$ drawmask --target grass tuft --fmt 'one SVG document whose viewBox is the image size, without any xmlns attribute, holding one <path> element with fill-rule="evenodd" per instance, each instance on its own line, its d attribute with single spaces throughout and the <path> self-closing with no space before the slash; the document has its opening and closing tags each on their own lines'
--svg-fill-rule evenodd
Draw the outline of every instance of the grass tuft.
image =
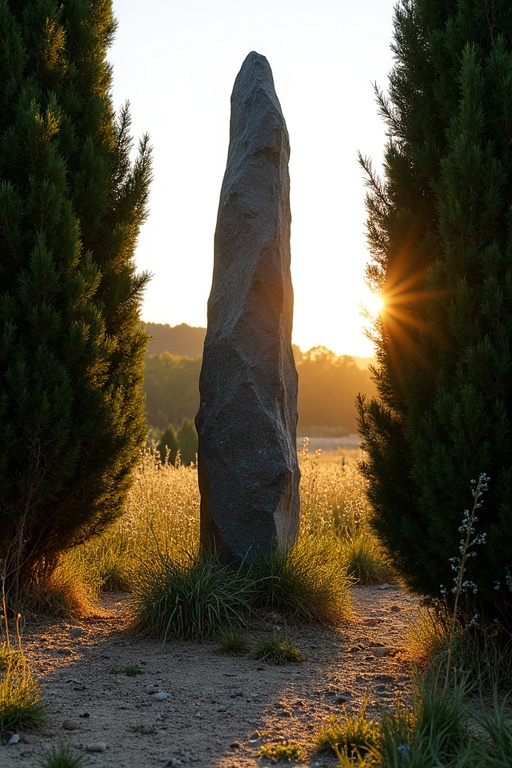
<svg viewBox="0 0 512 768">
<path fill-rule="evenodd" d="M 250 648 L 248 640 L 245 634 L 238 628 L 233 627 L 225 630 L 220 634 L 219 641 L 220 650 L 227 655 L 243 655 L 249 652 Z"/>
<path fill-rule="evenodd" d="M 344 540 L 343 545 L 343 562 L 349 576 L 360 584 L 374 584 L 394 580 L 387 563 L 381 547 L 375 536 L 359 533 Z"/>
<path fill-rule="evenodd" d="M 304 661 L 304 656 L 295 644 L 294 640 L 290 636 L 285 635 L 278 631 L 274 631 L 271 635 L 261 640 L 258 644 L 255 650 L 255 657 L 269 664 L 283 665 L 289 663 L 296 663 Z"/>
<path fill-rule="evenodd" d="M 55 746 L 50 749 L 45 755 L 41 764 L 41 768 L 80 768 L 83 764 L 83 757 L 80 755 L 75 753 L 69 745 L 65 744 L 57 747 Z"/>
<path fill-rule="evenodd" d="M 5 645 L 0 648 L 0 736 L 10 731 L 25 730 L 32 730 L 41 726 L 45 719 L 45 710 L 38 685 L 32 676 L 27 663 L 21 651 L 10 651 Z"/>
<path fill-rule="evenodd" d="M 219 635 L 226 627 L 237 628 L 243 624 L 250 609 L 252 585 L 243 568 L 231 568 L 220 564 L 217 555 L 202 555 L 183 557 L 181 561 L 161 555 L 154 566 L 141 566 L 136 597 L 136 609 L 139 624 L 142 630 L 165 641 L 171 635 L 184 639 L 207 640 Z"/>
<path fill-rule="evenodd" d="M 261 746 L 259 752 L 260 757 L 270 759 L 275 763 L 279 762 L 283 760 L 290 761 L 294 761 L 301 760 L 303 753 L 302 748 L 299 744 L 292 742 L 284 741 L 279 744 L 269 744 Z"/>
<path fill-rule="evenodd" d="M 143 672 L 138 665 L 131 665 L 123 667 L 114 667 L 109 670 L 111 674 L 124 674 L 129 677 L 137 676 L 143 674 Z"/>
<path fill-rule="evenodd" d="M 313 532 L 301 531 L 293 548 L 287 553 L 272 551 L 258 560 L 251 569 L 251 576 L 255 587 L 254 597 L 255 607 L 274 610 L 298 620 L 328 622 L 336 622 L 350 614 L 351 604 L 349 589 L 351 581 L 347 576 L 340 549 L 335 539 L 326 532 Z"/>
<path fill-rule="evenodd" d="M 320 749 L 329 748 L 340 758 L 344 756 L 350 759 L 355 758 L 360 758 L 363 753 L 368 752 L 380 742 L 380 729 L 378 724 L 367 717 L 367 701 L 365 700 L 360 710 L 357 714 L 348 713 L 346 709 L 342 716 L 330 716 L 315 737 L 315 743 Z"/>
</svg>

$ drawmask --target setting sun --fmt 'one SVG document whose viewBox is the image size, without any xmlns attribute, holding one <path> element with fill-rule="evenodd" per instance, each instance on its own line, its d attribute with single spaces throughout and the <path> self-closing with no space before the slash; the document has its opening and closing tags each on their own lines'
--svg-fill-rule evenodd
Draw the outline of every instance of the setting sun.
<svg viewBox="0 0 512 768">
<path fill-rule="evenodd" d="M 368 293 L 365 297 L 363 301 L 364 308 L 368 313 L 372 317 L 376 316 L 384 307 L 384 302 L 381 294 L 372 291 L 368 291 Z"/>
</svg>

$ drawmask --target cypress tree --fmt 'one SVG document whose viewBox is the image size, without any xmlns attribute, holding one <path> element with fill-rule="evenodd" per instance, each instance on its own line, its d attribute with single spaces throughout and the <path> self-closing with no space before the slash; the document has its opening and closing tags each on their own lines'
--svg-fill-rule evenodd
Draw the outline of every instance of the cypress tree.
<svg viewBox="0 0 512 768">
<path fill-rule="evenodd" d="M 367 271 L 370 285 L 382 291 L 385 307 L 374 327 L 378 361 L 373 371 L 380 396 L 371 400 L 359 398 L 360 429 L 369 458 L 363 465 L 375 514 L 374 523 L 408 586 L 425 596 L 440 598 L 445 586 L 448 605 L 453 601 L 454 575 L 451 558 L 458 558 L 464 510 L 473 506 L 469 483 L 484 473 L 491 478 L 475 526 L 475 535 L 486 533 L 486 542 L 472 547 L 475 556 L 468 559 L 465 577 L 478 586 L 465 592 L 467 615 L 476 613 L 512 626 L 512 355 L 512 215 L 512 4 L 507 0 L 402 0 L 395 9 L 393 50 L 396 63 L 390 75 L 388 96 L 377 90 L 377 100 L 388 131 L 383 180 L 377 177 L 368 158 L 360 158 L 367 173 L 367 226 L 372 259 Z"/>
<path fill-rule="evenodd" d="M 173 466 L 175 465 L 179 449 L 179 443 L 177 434 L 174 426 L 171 422 L 164 431 L 160 440 L 157 446 L 157 450 L 160 456 L 160 459 L 163 464 L 167 463 Z"/>
<path fill-rule="evenodd" d="M 142 379 L 146 338 L 139 319 L 140 298 L 148 276 L 135 274 L 133 255 L 139 229 L 145 218 L 150 174 L 150 148 L 144 136 L 135 159 L 131 161 L 130 115 L 126 106 L 116 118 L 111 99 L 111 69 L 105 57 L 116 27 L 109 0 L 0 0 L 0 523 L 2 530 L 0 557 L 8 586 L 23 586 L 53 570 L 59 553 L 89 538 L 118 516 L 145 431 Z"/>
<path fill-rule="evenodd" d="M 188 419 L 184 419 L 177 433 L 177 438 L 179 446 L 180 456 L 180 461 L 184 466 L 188 466 L 193 463 L 197 462 L 198 442 L 198 437 L 194 422 Z"/>
</svg>

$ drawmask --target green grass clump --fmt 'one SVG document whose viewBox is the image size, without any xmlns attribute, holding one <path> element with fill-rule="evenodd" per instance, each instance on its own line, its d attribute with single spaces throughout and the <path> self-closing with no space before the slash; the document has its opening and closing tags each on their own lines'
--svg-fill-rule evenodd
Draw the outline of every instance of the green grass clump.
<svg viewBox="0 0 512 768">
<path fill-rule="evenodd" d="M 228 655 L 242 655 L 248 652 L 250 648 L 248 640 L 245 634 L 239 629 L 235 627 L 225 629 L 220 635 L 219 640 L 220 651 Z"/>
<path fill-rule="evenodd" d="M 304 660 L 304 656 L 298 648 L 291 637 L 275 630 L 271 635 L 261 640 L 258 644 L 255 650 L 255 657 L 269 664 L 283 664 L 300 662 Z"/>
<path fill-rule="evenodd" d="M 12 651 L 4 645 L 0 649 L 0 736 L 10 731 L 25 730 L 32 730 L 41 726 L 45 719 L 45 710 L 39 688 L 31 674 L 27 663 L 21 651 Z"/>
<path fill-rule="evenodd" d="M 161 555 L 153 567 L 146 565 L 140 568 L 136 599 L 136 612 L 141 629 L 164 640 L 171 635 L 184 639 L 205 640 L 218 636 L 226 627 L 239 627 L 243 624 L 250 609 L 252 586 L 243 567 L 233 568 L 221 565 L 216 555 L 200 555 L 184 557 L 180 560 L 175 560 L 171 557 Z"/>
<path fill-rule="evenodd" d="M 45 755 L 41 764 L 41 768 L 80 768 L 83 764 L 83 759 L 81 755 L 74 753 L 72 748 L 69 745 L 65 744 L 57 747 L 52 747 Z"/>
<path fill-rule="evenodd" d="M 124 674 L 129 677 L 132 677 L 143 674 L 143 672 L 138 665 L 131 665 L 123 667 L 115 667 L 110 669 L 110 674 Z"/>
<path fill-rule="evenodd" d="M 260 757 L 271 759 L 274 762 L 279 762 L 283 760 L 290 761 L 301 760 L 303 752 L 300 744 L 284 741 L 279 744 L 269 744 L 261 746 L 259 752 Z"/>
<path fill-rule="evenodd" d="M 345 711 L 344 716 L 330 716 L 315 737 L 315 743 L 320 748 L 330 748 L 340 759 L 343 755 L 349 758 L 360 757 L 364 752 L 368 752 L 380 742 L 380 725 L 367 717 L 367 701 L 365 701 L 359 712 L 355 715 Z"/>
<path fill-rule="evenodd" d="M 141 735 L 153 735 L 157 733 L 157 729 L 152 726 L 146 726 L 142 724 L 138 724 L 130 727 L 130 732 L 137 733 Z"/>
<path fill-rule="evenodd" d="M 251 568 L 251 575 L 254 585 L 254 607 L 274 610 L 298 620 L 328 622 L 334 622 L 350 614 L 351 604 L 349 589 L 351 582 L 347 575 L 341 551 L 336 541 L 328 531 L 312 531 L 301 530 L 295 544 L 289 552 L 285 553 L 274 550 L 259 559 Z"/>
<path fill-rule="evenodd" d="M 381 547 L 373 534 L 359 533 L 344 540 L 342 546 L 344 565 L 349 576 L 353 578 L 358 584 L 373 584 L 391 580 L 392 576 Z"/>
<path fill-rule="evenodd" d="M 463 682 L 452 687 L 448 692 L 441 689 L 438 676 L 429 675 L 425 678 L 416 678 L 416 700 L 413 708 L 408 710 L 401 704 L 383 714 L 380 721 L 368 717 L 366 700 L 357 714 L 346 713 L 340 717 L 331 716 L 315 737 L 315 744 L 321 748 L 330 747 L 339 759 L 339 766 L 371 766 L 386 768 L 436 768 L 440 766 L 453 766 L 459 768 L 477 768 L 494 765 L 489 759 L 499 751 L 494 747 L 490 748 L 491 740 L 485 737 L 484 730 L 493 738 L 484 725 L 479 733 L 469 726 L 478 721 L 471 717 L 465 701 L 468 690 Z M 503 755 L 506 751 L 506 741 L 502 737 Z M 497 768 L 505 768 L 506 763 L 496 763 Z M 506 734 L 506 726 L 501 733 Z"/>
</svg>

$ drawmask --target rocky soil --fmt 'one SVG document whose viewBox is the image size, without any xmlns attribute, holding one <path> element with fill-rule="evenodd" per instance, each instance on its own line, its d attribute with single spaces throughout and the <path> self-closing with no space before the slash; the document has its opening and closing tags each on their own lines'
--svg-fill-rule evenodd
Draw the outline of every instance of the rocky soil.
<svg viewBox="0 0 512 768">
<path fill-rule="evenodd" d="M 181 768 L 249 768 L 269 765 L 271 761 L 259 757 L 260 745 L 288 739 L 304 746 L 304 761 L 295 765 L 324 768 L 336 765 L 335 757 L 314 751 L 312 737 L 329 715 L 342 714 L 345 708 L 357 711 L 366 696 L 373 715 L 397 701 L 410 702 L 412 691 L 410 667 L 404 647 L 407 630 L 417 608 L 417 601 L 394 584 L 353 588 L 354 618 L 335 628 L 299 625 L 285 627 L 307 659 L 301 663 L 276 666 L 265 664 L 251 656 L 231 657 L 221 653 L 215 641 L 201 644 L 172 640 L 164 643 L 140 637 L 128 627 L 126 595 L 107 595 L 98 614 L 83 620 L 29 620 L 23 637 L 24 651 L 39 682 L 48 711 L 47 725 L 40 733 L 21 734 L 18 743 L 0 745 L 0 766 L 37 768 L 50 747 L 68 743 L 83 757 L 83 766 L 103 768 Z M 254 643 L 283 621 L 277 616 L 269 616 L 249 633 Z M 125 670 L 137 666 L 142 673 L 130 677 Z"/>
</svg>

